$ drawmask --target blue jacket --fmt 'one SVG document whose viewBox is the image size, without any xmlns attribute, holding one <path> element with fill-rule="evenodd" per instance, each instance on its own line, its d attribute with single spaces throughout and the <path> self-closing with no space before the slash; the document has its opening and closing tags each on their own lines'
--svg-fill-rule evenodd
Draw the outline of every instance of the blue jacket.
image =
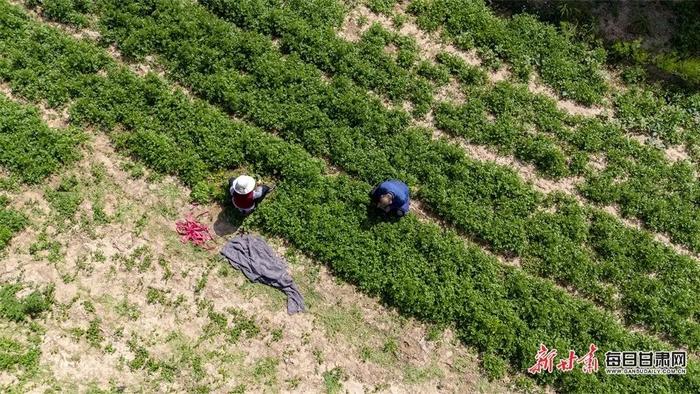
<svg viewBox="0 0 700 394">
<path fill-rule="evenodd" d="M 381 195 L 389 193 L 393 195 L 393 199 L 390 211 L 395 213 L 399 216 L 403 216 L 409 212 L 409 201 L 410 199 L 408 186 L 402 181 L 392 179 L 385 181 L 380 184 L 373 190 L 372 195 L 373 200 L 377 201 Z"/>
</svg>

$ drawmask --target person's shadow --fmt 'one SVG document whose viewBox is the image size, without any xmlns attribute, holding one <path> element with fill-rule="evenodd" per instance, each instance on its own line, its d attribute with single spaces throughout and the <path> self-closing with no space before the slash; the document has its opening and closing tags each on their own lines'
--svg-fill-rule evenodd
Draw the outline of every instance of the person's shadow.
<svg viewBox="0 0 700 394">
<path fill-rule="evenodd" d="M 222 186 L 226 198 L 223 201 L 219 200 L 218 204 L 221 209 L 212 227 L 216 235 L 221 237 L 225 237 L 238 232 L 245 217 L 234 207 L 231 201 L 230 191 L 232 178 L 228 183 L 227 187 Z"/>
<path fill-rule="evenodd" d="M 385 223 L 397 223 L 402 219 L 395 215 L 389 214 L 380 209 L 372 203 L 367 205 L 365 219 L 362 221 L 361 226 L 364 229 L 368 229 L 378 224 Z"/>
<path fill-rule="evenodd" d="M 238 210 L 230 203 L 226 204 L 220 204 L 221 209 L 212 227 L 216 235 L 221 237 L 225 237 L 238 232 L 244 219 L 244 216 L 240 214 Z"/>
</svg>

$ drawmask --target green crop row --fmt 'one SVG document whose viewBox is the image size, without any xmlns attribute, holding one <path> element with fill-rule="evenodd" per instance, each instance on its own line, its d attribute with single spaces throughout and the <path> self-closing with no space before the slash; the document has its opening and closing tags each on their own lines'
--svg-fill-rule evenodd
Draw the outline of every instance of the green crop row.
<svg viewBox="0 0 700 394">
<path fill-rule="evenodd" d="M 413 0 L 407 10 L 416 15 L 418 24 L 427 31 L 434 31 L 441 27 L 443 32 L 452 37 L 461 48 L 468 49 L 475 47 L 481 51 L 482 57 L 488 58 L 494 55 L 508 62 L 515 75 L 526 81 L 533 69 L 537 70 L 544 81 L 556 90 L 561 96 L 574 99 L 585 104 L 599 103 L 608 88 L 601 73 L 606 54 L 602 48 L 589 49 L 585 44 L 576 42 L 564 32 L 527 14 L 519 14 L 511 18 L 502 18 L 497 16 L 488 8 L 483 0 Z"/>
<path fill-rule="evenodd" d="M 381 222 L 369 214 L 366 195 L 372 185 L 343 176 L 321 177 L 319 162 L 297 147 L 256 129 L 230 120 L 227 116 L 202 102 L 184 97 L 153 76 L 141 79 L 108 63 L 102 73 L 82 74 L 77 65 L 42 81 L 46 84 L 61 84 L 63 79 L 83 79 L 82 88 L 73 92 L 70 114 L 73 121 L 94 123 L 105 128 L 115 127 L 110 134 L 126 149 L 131 149 L 147 163 L 162 171 L 178 174 L 187 165 L 175 159 L 169 162 L 149 153 L 150 141 L 177 141 L 177 148 L 195 145 L 208 168 L 244 165 L 257 169 L 267 175 L 279 177 L 278 187 L 247 223 L 287 238 L 298 247 L 329 265 L 335 273 L 369 293 L 380 296 L 406 313 L 431 322 L 455 325 L 462 341 L 478 349 L 490 360 L 508 360 L 515 371 L 521 371 L 534 363 L 534 354 L 541 340 L 561 349 L 584 349 L 593 341 L 604 351 L 622 349 L 662 349 L 664 345 L 643 335 L 627 333 L 610 315 L 553 287 L 548 281 L 532 277 L 518 270 L 501 266 L 477 247 L 465 245 L 461 238 L 434 225 L 424 224 L 411 215 L 398 223 Z M 688 376 L 636 377 L 580 373 L 538 375 L 536 379 L 564 391 L 617 391 L 621 390 L 694 391 L 700 390 L 696 362 L 690 361 Z M 3 1 L 0 5 L 0 40 L 14 39 L 19 48 L 25 38 L 35 37 L 32 31 L 41 31 L 46 48 L 62 48 L 51 53 L 55 60 L 90 54 L 85 45 L 54 30 L 38 26 L 19 17 L 17 10 Z M 220 150 L 214 141 L 225 145 L 247 131 L 256 138 Z M 220 152 L 240 157 L 227 160 Z M 12 26 L 13 36 L 6 35 L 8 25 Z M 220 129 L 233 131 L 218 135 Z M 270 156 L 276 149 L 280 158 Z M 495 376 L 503 370 L 492 370 Z M 209 157 L 221 158 L 207 162 Z"/>
<path fill-rule="evenodd" d="M 109 72 L 108 78 L 93 78 L 91 89 L 84 90 L 71 109 L 71 115 L 75 122 L 97 125 L 107 131 L 119 125 L 126 128 L 131 132 L 111 134 L 117 146 L 146 162 L 159 171 L 177 175 L 197 193 L 203 193 L 198 198 L 209 199 L 207 185 L 210 174 L 220 169 L 240 167 L 245 161 L 257 163 L 251 170 L 284 177 L 307 178 L 321 172 L 322 161 L 298 160 L 306 154 L 300 147 L 288 144 L 257 129 L 238 122 L 230 122 L 225 116 L 200 101 L 192 102 L 181 92 L 171 93 L 169 88 L 160 80 L 151 75 L 141 79 L 122 69 Z"/>
<path fill-rule="evenodd" d="M 79 156 L 78 146 L 83 138 L 81 133 L 77 129 L 71 128 L 64 130 L 49 128 L 43 121 L 35 108 L 16 103 L 1 95 L 0 96 L 0 159 L 0 166 L 24 182 L 31 184 L 39 183 L 66 163 L 76 160 Z M 4 72 L 0 71 L 0 80 L 5 78 Z M 0 43 L 0 54 L 4 48 Z M 0 70 L 5 68 L 0 64 Z"/>
<path fill-rule="evenodd" d="M 625 139 L 619 127 L 605 127 L 597 128 L 587 127 L 592 123 L 597 122 L 604 126 L 600 121 L 573 117 L 558 109 L 555 102 L 546 96 L 531 93 L 525 85 L 502 81 L 492 85 L 469 88 L 466 103 L 458 104 L 446 102 L 438 104 L 434 110 L 436 126 L 450 134 L 461 136 L 474 143 L 490 145 L 504 153 L 513 154 L 520 159 L 533 164 L 541 174 L 553 178 L 585 174 L 592 153 L 607 154 L 607 145 L 612 137 L 621 140 Z"/>
<path fill-rule="evenodd" d="M 519 107 L 517 96 L 521 91 L 505 81 L 493 87 L 487 86 L 479 89 L 471 88 L 465 104 L 455 104 L 446 101 L 437 105 L 434 111 L 435 125 L 449 134 L 463 137 L 471 143 L 493 146 L 503 154 L 513 154 L 520 160 L 534 164 L 538 171 L 549 177 L 558 178 L 581 172 L 587 163 L 586 158 L 574 155 L 570 161 L 566 153 L 560 145 L 568 146 L 544 132 L 555 123 L 563 130 L 562 120 L 555 118 L 548 118 L 549 125 L 535 122 L 539 132 L 534 133 L 530 130 L 533 119 L 543 119 L 539 111 L 549 109 L 546 101 L 530 100 L 528 107 Z M 493 116 L 493 121 L 488 119 L 488 115 Z"/>
<path fill-rule="evenodd" d="M 640 146 L 630 149 L 630 146 L 610 145 L 609 150 L 613 152 L 618 151 L 631 150 L 639 153 L 636 157 L 622 154 L 616 157 L 608 155 L 608 166 L 602 171 L 590 175 L 580 189 L 584 196 L 592 201 L 607 205 L 618 204 L 623 216 L 640 218 L 650 230 L 668 233 L 672 240 L 685 245 L 695 251 L 700 251 L 700 191 L 695 166 L 686 161 L 679 161 L 671 165 L 661 153 L 651 149 L 645 149 Z"/>
<path fill-rule="evenodd" d="M 432 141 L 429 131 L 406 127 L 408 121 L 405 112 L 386 110 L 378 100 L 371 99 L 364 90 L 341 78 L 325 84 L 318 70 L 291 57 L 283 57 L 268 39 L 255 33 L 236 30 L 195 5 L 185 3 L 153 2 L 107 3 L 100 7 L 105 38 L 116 42 L 128 57 L 148 53 L 158 54 L 172 74 L 199 94 L 230 112 L 259 126 L 273 130 L 287 140 L 300 143 L 314 155 L 325 157 L 370 184 L 389 177 L 401 178 L 419 187 L 419 195 L 435 212 L 466 233 L 490 244 L 496 251 L 517 255 L 530 262 L 525 268 L 549 275 L 609 308 L 621 308 L 627 323 L 645 325 L 693 348 L 700 344 L 700 326 L 689 318 L 700 310 L 700 301 L 687 296 L 698 294 L 698 280 L 682 280 L 664 272 L 652 272 L 657 256 L 638 253 L 645 258 L 625 271 L 629 278 L 650 277 L 654 285 L 647 289 L 648 302 L 658 304 L 665 314 L 650 315 L 636 308 L 639 290 L 634 281 L 618 277 L 610 284 L 603 268 L 611 264 L 608 256 L 597 253 L 591 237 L 590 212 L 582 209 L 566 210 L 546 201 L 508 169 L 469 160 L 459 148 L 442 141 Z M 635 231 L 637 243 L 624 246 L 631 250 L 655 248 L 666 250 L 641 232 Z M 698 271 L 695 261 L 667 252 L 677 265 Z M 556 272 L 537 269 L 543 262 L 558 267 Z M 606 233 L 611 241 L 618 240 L 620 233 Z"/>
<path fill-rule="evenodd" d="M 524 86 L 501 82 L 494 85 L 470 89 L 467 101 L 460 105 L 442 103 L 435 108 L 436 126 L 450 134 L 464 137 L 470 142 L 493 146 L 501 152 L 514 155 L 524 161 L 532 163 L 544 175 L 555 178 L 572 175 L 585 175 L 579 191 L 593 202 L 607 205 L 618 204 L 624 216 L 638 218 L 651 230 L 669 234 L 673 241 L 687 246 L 694 251 L 700 251 L 700 208 L 698 204 L 700 185 L 695 175 L 695 166 L 687 161 L 670 162 L 665 156 L 662 148 L 640 143 L 630 138 L 626 132 L 646 124 L 646 114 L 654 114 L 651 102 L 646 106 L 630 104 L 621 122 L 612 123 L 598 119 L 585 119 L 570 116 L 559 110 L 551 99 L 533 94 Z M 681 113 L 679 107 L 661 113 L 676 113 L 679 117 L 676 129 L 685 132 L 681 140 L 689 141 L 694 130 L 698 128 L 693 122 L 694 108 L 689 104 Z M 601 170 L 593 170 L 587 165 L 594 155 L 604 160 L 606 166 Z M 494 120 L 488 120 L 490 114 Z"/>
</svg>

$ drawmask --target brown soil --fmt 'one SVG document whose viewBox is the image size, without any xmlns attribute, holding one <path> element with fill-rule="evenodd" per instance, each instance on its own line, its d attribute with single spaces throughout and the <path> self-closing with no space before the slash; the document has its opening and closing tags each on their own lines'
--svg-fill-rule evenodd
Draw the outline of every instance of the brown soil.
<svg viewBox="0 0 700 394">
<path fill-rule="evenodd" d="M 606 158 L 602 155 L 592 155 L 589 164 L 594 171 L 600 171 L 604 170 L 607 166 L 607 162 Z"/>
<path fill-rule="evenodd" d="M 491 162 L 502 166 L 506 166 L 513 170 L 524 180 L 532 184 L 536 190 L 546 194 L 557 191 L 572 195 L 577 194 L 576 190 L 576 186 L 583 178 L 577 177 L 567 178 L 557 181 L 540 177 L 537 173 L 535 167 L 530 164 L 521 161 L 510 155 L 505 155 L 495 152 L 489 148 L 482 145 L 472 144 L 459 137 L 450 136 L 425 122 L 419 123 L 422 126 L 431 128 L 433 131 L 433 136 L 437 139 L 441 138 L 460 146 L 467 154 L 471 158 L 481 161 Z"/>
<path fill-rule="evenodd" d="M 492 83 L 496 83 L 498 82 L 507 80 L 511 78 L 511 74 L 507 66 L 501 66 L 498 70 L 494 71 L 489 71 L 488 74 L 489 79 Z"/>
<path fill-rule="evenodd" d="M 464 92 L 462 91 L 461 84 L 456 81 L 453 78 L 448 84 L 440 88 L 436 93 L 434 97 L 435 101 L 439 102 L 446 101 L 457 105 L 465 103 L 466 99 Z"/>
<path fill-rule="evenodd" d="M 547 96 L 555 100 L 557 107 L 561 110 L 573 115 L 578 115 L 590 117 L 595 117 L 602 114 L 604 110 L 604 108 L 600 106 L 593 106 L 589 107 L 581 105 L 572 100 L 566 100 L 559 98 L 555 91 L 540 81 L 539 77 L 533 75 L 528 84 L 528 88 L 531 92 Z"/>
<path fill-rule="evenodd" d="M 690 158 L 684 145 L 677 145 L 666 148 L 664 152 L 668 160 L 673 163 L 684 160 L 690 162 L 692 162 L 691 158 Z"/>
</svg>

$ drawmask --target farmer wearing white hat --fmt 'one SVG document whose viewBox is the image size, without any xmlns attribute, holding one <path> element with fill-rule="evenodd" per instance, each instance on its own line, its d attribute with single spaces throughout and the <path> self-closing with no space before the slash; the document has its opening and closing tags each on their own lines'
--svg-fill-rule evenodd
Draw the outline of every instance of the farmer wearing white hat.
<svg viewBox="0 0 700 394">
<path fill-rule="evenodd" d="M 233 204 L 242 214 L 247 215 L 255 209 L 257 203 L 266 195 L 270 187 L 263 185 L 256 186 L 256 182 L 253 177 L 246 175 L 242 175 L 229 181 L 229 189 L 232 199 Z"/>
</svg>

